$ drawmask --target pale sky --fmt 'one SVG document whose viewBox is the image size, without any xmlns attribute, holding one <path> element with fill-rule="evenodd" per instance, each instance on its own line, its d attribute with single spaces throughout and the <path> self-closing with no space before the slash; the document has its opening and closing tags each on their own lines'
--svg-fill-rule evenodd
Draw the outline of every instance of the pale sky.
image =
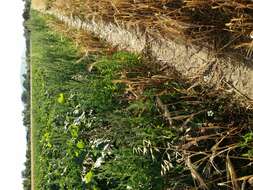
<svg viewBox="0 0 253 190">
<path fill-rule="evenodd" d="M 1 2 L 0 11 L 0 62 L 1 66 L 0 71 L 0 85 L 1 89 L 0 94 L 0 190 L 22 190 L 22 185 L 21 172 L 24 168 L 23 164 L 25 160 L 26 138 L 25 129 L 22 125 L 22 115 L 21 113 L 23 108 L 20 96 L 21 96 L 21 91 L 20 73 L 22 58 L 25 47 L 23 36 L 22 20 L 23 4 L 23 0 L 7 0 Z"/>
</svg>

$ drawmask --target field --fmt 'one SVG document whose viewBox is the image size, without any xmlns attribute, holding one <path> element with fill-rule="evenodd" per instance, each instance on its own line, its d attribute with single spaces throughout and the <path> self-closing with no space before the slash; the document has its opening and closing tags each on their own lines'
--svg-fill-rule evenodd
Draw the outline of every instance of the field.
<svg viewBox="0 0 253 190">
<path fill-rule="evenodd" d="M 31 60 L 32 130 L 32 178 L 33 190 L 126 190 L 158 190 L 173 189 L 177 190 L 196 189 L 251 189 L 253 176 L 252 170 L 253 112 L 238 101 L 231 98 L 231 92 L 218 91 L 212 88 L 202 84 L 193 85 L 174 70 L 170 68 L 165 69 L 158 65 L 155 60 L 144 54 L 136 54 L 125 51 L 120 51 L 89 33 L 68 27 L 53 17 L 33 11 L 27 25 L 31 32 L 31 51 L 30 56 Z"/>
</svg>

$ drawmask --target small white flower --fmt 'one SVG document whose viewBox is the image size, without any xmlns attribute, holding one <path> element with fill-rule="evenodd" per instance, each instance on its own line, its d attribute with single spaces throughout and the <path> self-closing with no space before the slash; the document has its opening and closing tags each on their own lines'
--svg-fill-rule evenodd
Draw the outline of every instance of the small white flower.
<svg viewBox="0 0 253 190">
<path fill-rule="evenodd" d="M 90 117 L 93 113 L 93 110 L 91 109 L 89 112 Z"/>
<path fill-rule="evenodd" d="M 73 112 L 73 114 L 77 115 L 78 113 L 79 115 L 79 110 L 77 109 L 76 108 Z"/>
<path fill-rule="evenodd" d="M 87 171 L 87 166 L 86 168 L 84 165 L 82 173 L 83 171 L 84 175 Z"/>
<path fill-rule="evenodd" d="M 78 118 L 74 120 L 73 124 L 77 126 L 81 124 L 80 120 L 78 119 L 80 118 Z"/>
<path fill-rule="evenodd" d="M 128 190 L 132 190 L 133 188 L 131 186 L 127 185 L 126 189 Z"/>
<path fill-rule="evenodd" d="M 96 161 L 94 165 L 94 168 L 99 168 L 102 164 L 104 161 L 102 157 L 99 157 Z"/>
<path fill-rule="evenodd" d="M 212 110 L 211 110 L 207 111 L 208 118 L 209 117 L 213 117 L 214 113 Z"/>
</svg>

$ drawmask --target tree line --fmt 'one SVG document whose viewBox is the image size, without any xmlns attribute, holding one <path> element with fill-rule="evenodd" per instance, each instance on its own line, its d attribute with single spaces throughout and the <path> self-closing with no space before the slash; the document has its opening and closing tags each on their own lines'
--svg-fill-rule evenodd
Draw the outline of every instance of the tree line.
<svg viewBox="0 0 253 190">
<path fill-rule="evenodd" d="M 23 125 L 25 126 L 26 130 L 27 149 L 26 150 L 26 160 L 24 164 L 26 168 L 22 171 L 23 183 L 23 189 L 26 190 L 31 190 L 31 156 L 30 135 L 30 129 L 31 125 L 30 114 L 30 99 L 31 95 L 30 88 L 30 32 L 26 24 L 30 17 L 31 0 L 23 0 L 25 4 L 24 6 L 23 17 L 24 21 L 23 22 L 24 30 L 24 34 L 26 41 L 26 52 L 25 57 L 26 67 L 26 71 L 24 75 L 23 73 L 24 82 L 23 80 L 23 85 L 24 89 L 21 96 L 22 102 L 24 103 L 23 118 Z"/>
</svg>

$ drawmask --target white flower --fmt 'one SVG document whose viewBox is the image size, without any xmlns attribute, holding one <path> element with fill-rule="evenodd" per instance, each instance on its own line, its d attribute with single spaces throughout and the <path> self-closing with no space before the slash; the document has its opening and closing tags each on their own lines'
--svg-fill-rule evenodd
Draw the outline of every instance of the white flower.
<svg viewBox="0 0 253 190">
<path fill-rule="evenodd" d="M 207 111 L 208 118 L 209 117 L 213 117 L 214 113 L 212 110 L 211 110 Z"/>
<path fill-rule="evenodd" d="M 79 115 L 79 109 L 75 109 L 73 112 L 73 114 L 77 115 L 78 113 Z"/>
<path fill-rule="evenodd" d="M 96 161 L 94 165 L 94 168 L 99 168 L 102 164 L 104 161 L 102 157 L 99 157 Z"/>
<path fill-rule="evenodd" d="M 128 190 L 132 190 L 133 188 L 131 186 L 127 185 L 126 189 Z"/>
<path fill-rule="evenodd" d="M 89 116 L 91 116 L 93 114 L 93 110 L 91 109 L 89 112 Z"/>
<path fill-rule="evenodd" d="M 87 171 L 87 166 L 86 168 L 84 165 L 82 173 L 83 171 L 84 175 Z"/>
</svg>

